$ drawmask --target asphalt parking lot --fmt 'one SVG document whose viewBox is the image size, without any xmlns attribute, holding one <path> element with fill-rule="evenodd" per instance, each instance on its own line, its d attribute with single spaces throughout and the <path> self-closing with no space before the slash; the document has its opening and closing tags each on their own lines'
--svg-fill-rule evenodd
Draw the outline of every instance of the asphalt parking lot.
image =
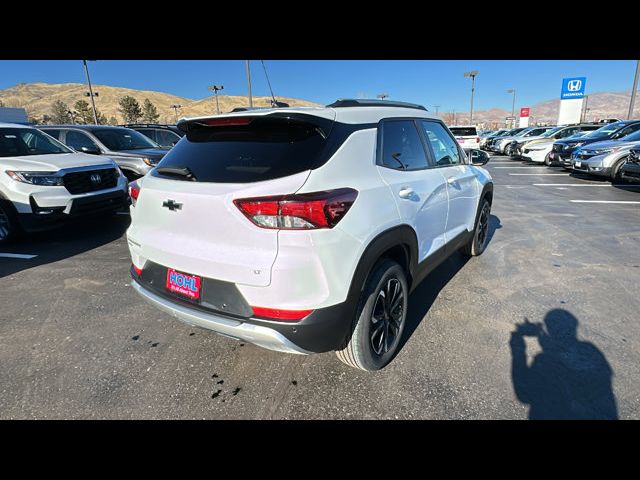
<svg viewBox="0 0 640 480">
<path fill-rule="evenodd" d="M 124 233 L 130 220 L 126 214 L 29 237 L 26 241 L 0 251 L 0 418 L 223 419 L 419 419 L 640 418 L 640 189 L 576 176 L 558 169 L 530 165 L 503 157 L 493 157 L 487 166 L 495 181 L 490 243 L 484 255 L 467 261 L 457 253 L 432 273 L 412 294 L 405 342 L 394 362 L 376 374 L 357 371 L 339 362 L 333 353 L 305 356 L 281 354 L 189 327 L 147 305 L 130 289 L 129 259 Z M 15 259 L 2 254 L 22 255 Z"/>
</svg>

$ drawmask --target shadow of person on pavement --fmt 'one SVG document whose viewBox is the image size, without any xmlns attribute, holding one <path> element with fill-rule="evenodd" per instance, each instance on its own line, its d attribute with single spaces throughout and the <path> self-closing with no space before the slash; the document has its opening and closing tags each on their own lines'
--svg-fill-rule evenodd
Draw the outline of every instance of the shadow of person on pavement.
<svg viewBox="0 0 640 480">
<path fill-rule="evenodd" d="M 530 322 L 525 318 L 524 323 L 518 324 L 512 333 L 510 342 L 512 357 L 512 380 L 517 399 L 530 406 L 529 419 L 617 419 L 618 415 L 616 403 L 612 388 L 612 380 L 613 372 L 602 352 L 591 343 L 578 340 L 576 336 L 578 321 L 571 313 L 563 309 L 555 309 L 548 312 L 544 319 L 544 324 Z M 542 350 L 536 355 L 531 364 L 527 365 L 525 337 L 536 337 Z"/>
</svg>

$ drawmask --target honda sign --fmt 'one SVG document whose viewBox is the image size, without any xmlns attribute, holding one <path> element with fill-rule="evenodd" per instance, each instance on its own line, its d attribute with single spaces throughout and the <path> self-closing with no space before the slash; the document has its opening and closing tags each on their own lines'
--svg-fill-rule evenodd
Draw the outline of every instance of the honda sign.
<svg viewBox="0 0 640 480">
<path fill-rule="evenodd" d="M 586 77 L 578 77 L 574 78 L 567 78 L 563 79 L 561 95 L 561 99 L 574 99 L 583 98 L 584 96 L 586 80 Z"/>
</svg>

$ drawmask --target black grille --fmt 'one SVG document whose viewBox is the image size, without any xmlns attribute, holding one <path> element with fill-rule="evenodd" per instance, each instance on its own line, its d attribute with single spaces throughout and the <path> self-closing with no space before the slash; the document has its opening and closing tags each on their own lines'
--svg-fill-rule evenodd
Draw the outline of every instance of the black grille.
<svg viewBox="0 0 640 480">
<path fill-rule="evenodd" d="M 553 144 L 552 149 L 553 152 L 562 152 L 562 145 L 560 144 Z"/>
<path fill-rule="evenodd" d="M 636 163 L 640 163 L 640 150 L 631 150 L 630 153 L 629 157 L 629 161 Z"/>
<path fill-rule="evenodd" d="M 96 191 L 116 187 L 119 175 L 117 169 L 113 168 L 108 169 L 101 169 L 84 171 L 78 172 L 68 173 L 63 176 L 64 185 L 71 194 L 77 194 Z"/>
</svg>

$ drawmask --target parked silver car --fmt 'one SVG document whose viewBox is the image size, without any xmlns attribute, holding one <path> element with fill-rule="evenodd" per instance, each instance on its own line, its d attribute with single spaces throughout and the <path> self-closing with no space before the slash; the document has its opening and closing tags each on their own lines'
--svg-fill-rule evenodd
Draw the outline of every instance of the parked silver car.
<svg viewBox="0 0 640 480">
<path fill-rule="evenodd" d="M 597 176 L 608 177 L 613 181 L 622 181 L 621 169 L 628 157 L 632 148 L 640 145 L 640 130 L 618 140 L 614 140 L 592 143 L 576 150 L 571 157 L 571 166 L 574 171 L 584 172 Z"/>
<path fill-rule="evenodd" d="M 144 135 L 130 128 L 96 125 L 43 125 L 37 127 L 78 152 L 107 156 L 115 161 L 127 177 L 131 180 L 146 175 L 164 156 L 168 151 Z"/>
</svg>

